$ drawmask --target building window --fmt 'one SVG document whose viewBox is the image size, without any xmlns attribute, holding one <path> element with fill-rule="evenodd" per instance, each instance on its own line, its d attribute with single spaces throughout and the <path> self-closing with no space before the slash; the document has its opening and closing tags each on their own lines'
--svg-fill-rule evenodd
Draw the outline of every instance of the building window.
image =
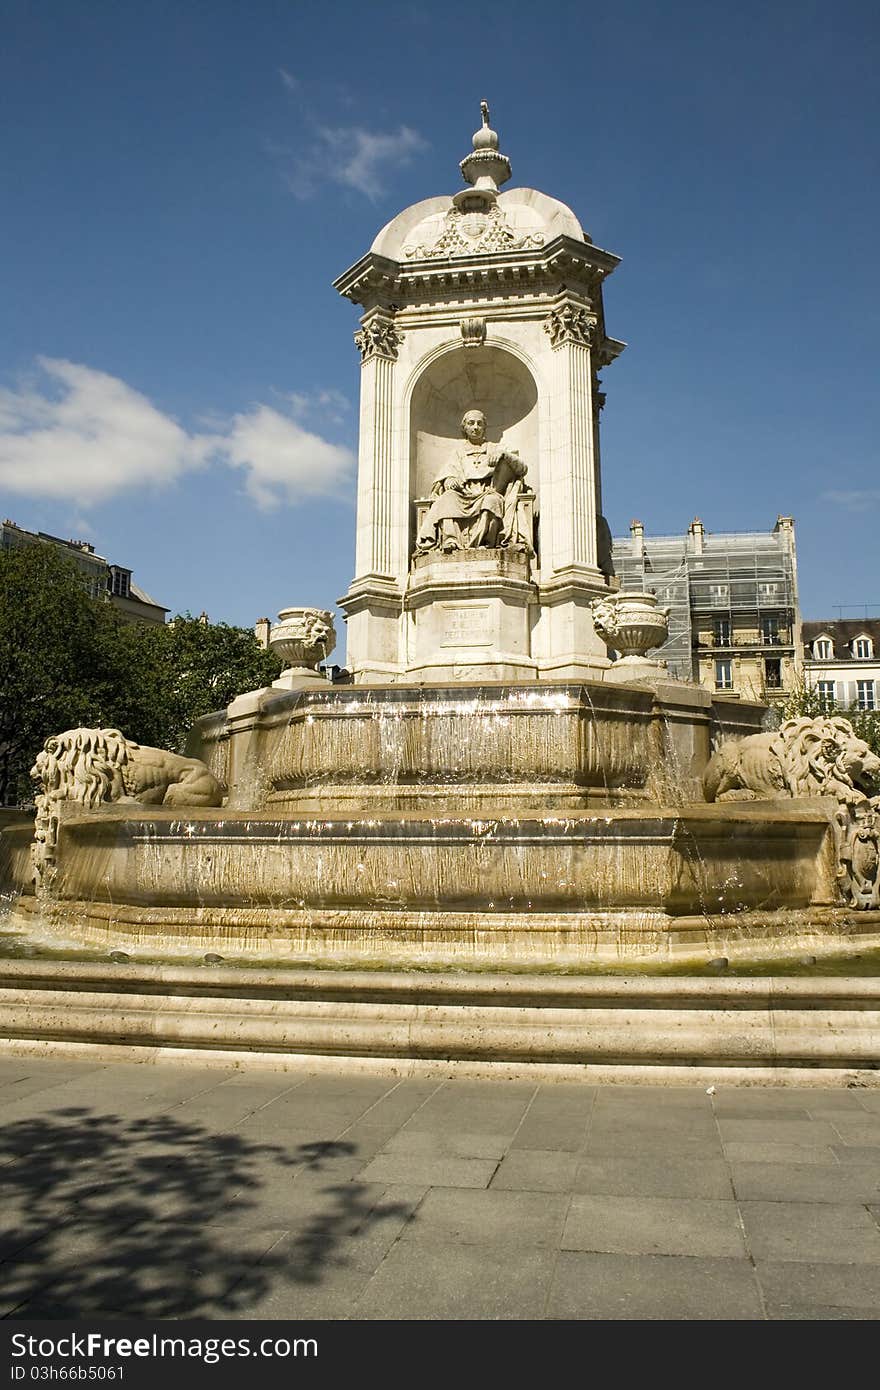
<svg viewBox="0 0 880 1390">
<path fill-rule="evenodd" d="M 125 598 L 130 597 L 130 584 L 131 572 L 116 566 L 111 566 L 108 578 L 111 593 L 115 596 Z"/>
<path fill-rule="evenodd" d="M 732 662 L 729 660 L 719 660 L 715 662 L 715 688 L 718 690 L 728 690 L 733 688 L 732 667 Z"/>
<path fill-rule="evenodd" d="M 823 709 L 829 710 L 834 707 L 836 702 L 834 681 L 819 681 L 816 686 L 816 690 Z"/>
<path fill-rule="evenodd" d="M 726 584 L 709 584 L 709 593 L 711 604 L 718 606 L 726 606 L 729 599 L 729 586 Z"/>
<path fill-rule="evenodd" d="M 776 614 L 762 616 L 761 621 L 761 632 L 763 644 L 778 645 L 779 641 L 779 620 Z"/>
<path fill-rule="evenodd" d="M 780 586 L 778 582 L 760 582 L 758 586 L 759 596 L 759 600 L 763 603 L 779 601 L 779 596 Z"/>
<path fill-rule="evenodd" d="M 731 643 L 731 623 L 729 618 L 716 618 L 713 622 L 714 645 L 718 646 L 729 646 Z"/>
<path fill-rule="evenodd" d="M 857 705 L 860 710 L 873 710 L 876 708 L 875 699 L 875 682 L 872 680 L 859 680 L 857 683 Z"/>
<path fill-rule="evenodd" d="M 853 654 L 856 659 L 871 659 L 873 655 L 872 642 L 870 638 L 862 637 L 855 640 L 853 647 Z"/>
<path fill-rule="evenodd" d="M 767 689 L 780 689 L 782 684 L 781 677 L 781 663 L 779 659 L 765 659 L 764 665 L 765 669 L 765 684 Z"/>
<path fill-rule="evenodd" d="M 833 659 L 834 654 L 832 641 L 828 638 L 820 638 L 813 642 L 813 655 L 816 660 L 825 661 Z"/>
</svg>

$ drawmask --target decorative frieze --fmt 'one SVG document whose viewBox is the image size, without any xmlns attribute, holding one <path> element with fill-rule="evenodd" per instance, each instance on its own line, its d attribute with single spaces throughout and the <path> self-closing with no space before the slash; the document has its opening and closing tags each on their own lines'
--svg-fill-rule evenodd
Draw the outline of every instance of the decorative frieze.
<svg viewBox="0 0 880 1390">
<path fill-rule="evenodd" d="M 570 303 L 565 303 L 553 309 L 543 325 L 550 338 L 552 348 L 557 349 L 566 343 L 572 342 L 587 347 L 592 346 L 597 328 L 597 318 L 581 306 Z"/>
<path fill-rule="evenodd" d="M 479 254 L 537 249 L 544 245 L 544 235 L 537 232 L 518 236 L 497 204 L 463 208 L 453 207 L 446 213 L 440 234 L 433 244 L 411 243 L 404 246 L 404 255 L 409 259 L 449 258 Z"/>
<path fill-rule="evenodd" d="M 404 335 L 399 332 L 391 320 L 377 318 L 366 324 L 354 335 L 354 341 L 361 354 L 362 363 L 374 357 L 382 357 L 392 361 L 397 361 L 399 348 Z"/>
</svg>

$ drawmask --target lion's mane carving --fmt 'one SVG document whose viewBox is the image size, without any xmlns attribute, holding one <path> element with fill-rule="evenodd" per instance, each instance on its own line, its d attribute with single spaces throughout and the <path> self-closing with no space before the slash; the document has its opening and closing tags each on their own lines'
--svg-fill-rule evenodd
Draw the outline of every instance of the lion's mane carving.
<svg viewBox="0 0 880 1390">
<path fill-rule="evenodd" d="M 703 788 L 707 801 L 727 799 L 832 796 L 839 801 L 854 803 L 867 800 L 874 782 L 880 781 L 880 760 L 854 732 L 849 720 L 839 717 L 801 718 L 787 720 L 779 730 L 724 743 L 709 761 L 703 779 Z"/>
<path fill-rule="evenodd" d="M 94 808 L 103 803 L 128 800 L 151 805 L 186 806 L 219 806 L 222 800 L 223 787 L 202 761 L 129 741 L 119 730 L 78 728 L 48 738 L 30 774 L 42 783 L 42 793 L 54 800 L 73 801 L 87 808 Z"/>
<path fill-rule="evenodd" d="M 32 856 L 37 887 L 45 884 L 54 866 L 61 806 L 67 802 L 93 810 L 105 803 L 132 803 L 178 807 L 220 806 L 225 789 L 202 761 L 129 741 L 118 729 L 75 728 L 47 739 L 30 773 L 41 785 L 36 798 L 36 820 Z"/>
</svg>

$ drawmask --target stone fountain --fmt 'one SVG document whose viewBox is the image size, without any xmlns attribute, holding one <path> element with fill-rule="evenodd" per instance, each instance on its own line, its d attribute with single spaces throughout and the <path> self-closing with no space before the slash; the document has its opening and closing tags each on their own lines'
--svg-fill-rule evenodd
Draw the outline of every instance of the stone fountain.
<svg viewBox="0 0 880 1390">
<path fill-rule="evenodd" d="M 876 761 L 843 720 L 793 721 L 775 733 L 764 729 L 765 708 L 672 679 L 651 653 L 666 637 L 666 616 L 653 594 L 619 592 L 600 497 L 599 416 L 604 400 L 599 374 L 625 347 L 606 333 L 602 286 L 619 259 L 594 245 L 568 206 L 534 189 L 501 190 L 511 171 L 484 109 L 459 194 L 429 198 L 397 215 L 335 287 L 360 309 L 361 404 L 355 576 L 340 602 L 348 627 L 347 669 L 334 684 L 322 668 L 336 643 L 331 610 L 286 607 L 269 639 L 289 665 L 274 686 L 245 694 L 195 727 L 185 758 L 140 748 L 115 730 L 72 730 L 49 741 L 34 770 L 39 782 L 36 840 L 27 827 L 5 833 L 6 872 L 18 894 L 17 918 L 65 939 L 137 950 L 303 961 L 339 967 L 384 968 L 350 987 L 362 1003 L 384 978 L 392 1011 L 414 1003 L 389 972 L 401 967 L 560 970 L 773 943 L 777 949 L 879 930 Z M 279 1043 L 268 1024 L 259 1051 L 406 1053 L 378 1035 L 370 1044 Z M 419 1055 L 456 1056 L 449 1030 Z M 575 1043 L 559 1042 L 550 1060 L 585 1060 Z M 220 1029 L 242 1031 L 232 1004 Z M 456 990 L 448 983 L 430 987 L 448 1002 Z M 482 994 L 510 1003 L 501 985 Z M 316 988 L 311 974 L 297 998 Z"/>
</svg>

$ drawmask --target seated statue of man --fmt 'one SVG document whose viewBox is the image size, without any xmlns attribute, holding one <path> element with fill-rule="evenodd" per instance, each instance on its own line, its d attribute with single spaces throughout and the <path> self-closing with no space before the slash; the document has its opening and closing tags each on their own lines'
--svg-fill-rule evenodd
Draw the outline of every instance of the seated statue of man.
<svg viewBox="0 0 880 1390">
<path fill-rule="evenodd" d="M 461 421 L 461 431 L 466 442 L 444 468 L 432 488 L 432 502 L 422 521 L 415 545 L 419 552 L 439 549 L 444 552 L 481 547 L 496 548 L 520 543 L 530 549 L 530 540 L 517 533 L 516 504 L 527 468 L 516 453 L 486 440 L 486 420 L 482 411 L 473 409 L 466 412 Z"/>
</svg>

